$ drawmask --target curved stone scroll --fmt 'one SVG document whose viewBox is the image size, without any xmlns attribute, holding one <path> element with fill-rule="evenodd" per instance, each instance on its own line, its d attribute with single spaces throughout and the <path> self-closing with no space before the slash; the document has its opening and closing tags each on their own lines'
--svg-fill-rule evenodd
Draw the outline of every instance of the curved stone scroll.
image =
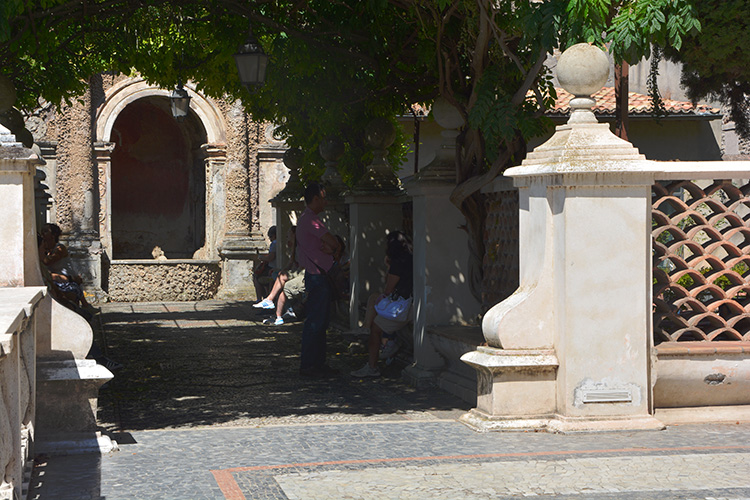
<svg viewBox="0 0 750 500">
<path fill-rule="evenodd" d="M 47 360 L 59 360 L 84 359 L 90 350 L 93 340 L 93 331 L 87 321 L 78 314 L 62 305 L 47 294 L 44 299 L 40 302 L 38 314 L 43 318 L 50 318 L 49 322 L 43 321 L 39 323 L 38 338 L 38 357 Z"/>
<path fill-rule="evenodd" d="M 520 250 L 521 258 L 525 261 L 521 267 L 520 282 L 519 288 L 508 298 L 491 308 L 485 315 L 482 322 L 482 330 L 488 344 L 493 347 L 508 349 L 528 349 L 551 348 L 553 344 L 553 288 L 552 275 L 553 258 L 551 254 L 552 242 L 552 216 L 544 188 L 533 186 L 519 191 L 519 205 L 530 210 L 522 212 L 519 230 Z M 534 219 L 531 214 L 538 215 Z"/>
</svg>

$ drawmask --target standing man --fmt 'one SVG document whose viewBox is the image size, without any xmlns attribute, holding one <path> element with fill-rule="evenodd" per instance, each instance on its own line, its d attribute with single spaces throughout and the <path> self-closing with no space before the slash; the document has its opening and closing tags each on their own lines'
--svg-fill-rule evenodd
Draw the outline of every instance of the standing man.
<svg viewBox="0 0 750 500">
<path fill-rule="evenodd" d="M 339 242 L 328 230 L 318 217 L 327 205 L 325 188 L 317 183 L 311 183 L 305 188 L 304 197 L 306 207 L 298 221 L 296 234 L 299 251 L 299 263 L 305 270 L 305 290 L 308 298 L 305 306 L 306 316 L 302 336 L 300 375 L 306 377 L 323 377 L 336 375 L 338 372 L 326 365 L 326 332 L 330 319 L 332 293 L 325 274 L 332 266 L 341 251 Z M 326 253 L 323 246 L 333 250 L 333 254 Z"/>
</svg>

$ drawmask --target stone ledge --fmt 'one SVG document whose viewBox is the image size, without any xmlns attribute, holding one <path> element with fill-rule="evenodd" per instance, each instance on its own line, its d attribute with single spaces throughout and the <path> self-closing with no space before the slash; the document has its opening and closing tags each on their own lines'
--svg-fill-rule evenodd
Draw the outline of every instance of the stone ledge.
<svg viewBox="0 0 750 500">
<path fill-rule="evenodd" d="M 556 370 L 559 365 L 554 349 L 525 350 L 517 350 L 501 349 L 483 346 L 479 346 L 476 351 L 469 352 L 462 356 L 461 360 L 468 364 L 477 368 L 487 369 L 492 371 L 517 370 L 533 370 L 537 371 Z"/>
<path fill-rule="evenodd" d="M 31 316 L 32 310 L 39 301 L 43 298 L 46 291 L 46 287 L 22 287 L 18 288 L 0 288 L 0 333 L 12 334 L 17 332 L 25 320 Z"/>
<path fill-rule="evenodd" d="M 219 265 L 221 261 L 219 260 L 212 260 L 204 259 L 206 260 L 192 259 L 167 259 L 163 260 L 151 259 L 130 259 L 126 260 L 111 260 L 110 266 L 144 265 L 175 265 L 184 264 L 200 266 L 209 265 Z"/>
<path fill-rule="evenodd" d="M 706 422 L 717 423 L 730 423 L 734 424 L 750 422 L 750 405 L 729 405 L 725 406 L 682 407 L 674 408 L 655 408 L 655 417 L 667 425 L 698 424 L 705 424 Z"/>
<path fill-rule="evenodd" d="M 653 348 L 658 357 L 664 357 L 694 355 L 731 354 L 750 354 L 750 342 L 744 341 L 718 341 L 714 342 L 704 341 L 692 341 L 688 342 L 665 342 Z"/>
</svg>

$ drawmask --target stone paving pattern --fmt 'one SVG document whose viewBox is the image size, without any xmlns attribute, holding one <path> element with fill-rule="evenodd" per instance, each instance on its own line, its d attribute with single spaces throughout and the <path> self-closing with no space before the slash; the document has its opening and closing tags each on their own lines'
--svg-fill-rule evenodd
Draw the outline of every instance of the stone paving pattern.
<svg viewBox="0 0 750 500">
<path fill-rule="evenodd" d="M 264 316 L 245 303 L 202 302 L 175 304 L 105 304 L 97 334 L 109 355 L 126 365 L 101 392 L 100 423 L 120 445 L 120 450 L 104 456 L 90 454 L 62 457 L 38 457 L 29 497 L 37 500 L 214 499 L 431 499 L 548 498 L 633 499 L 750 499 L 750 424 L 675 426 L 659 432 L 622 432 L 564 435 L 528 432 L 478 434 L 455 420 L 471 406 L 436 389 L 415 391 L 401 383 L 397 375 L 404 362 L 392 363 L 383 379 L 360 381 L 345 375 L 329 381 L 307 380 L 297 377 L 300 323 L 277 328 L 259 325 Z M 354 337 L 335 332 L 331 336 L 331 364 L 345 372 L 362 364 L 365 354 L 348 352 Z"/>
</svg>

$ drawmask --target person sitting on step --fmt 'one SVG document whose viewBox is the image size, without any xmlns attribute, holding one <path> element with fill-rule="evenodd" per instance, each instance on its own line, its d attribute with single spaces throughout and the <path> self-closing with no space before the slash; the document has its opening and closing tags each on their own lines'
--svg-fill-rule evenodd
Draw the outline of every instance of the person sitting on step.
<svg viewBox="0 0 750 500">
<path fill-rule="evenodd" d="M 276 317 L 272 320 L 265 320 L 263 324 L 282 325 L 284 322 L 284 316 L 287 299 L 295 299 L 300 297 L 304 291 L 304 272 L 299 266 L 297 258 L 296 233 L 296 226 L 292 226 L 288 237 L 287 244 L 291 251 L 292 259 L 280 270 L 268 295 L 259 302 L 252 306 L 256 308 L 276 310 Z M 287 312 L 289 317 L 296 317 L 291 308 Z"/>
<path fill-rule="evenodd" d="M 271 226 L 268 231 L 267 235 L 270 241 L 268 253 L 264 254 L 258 256 L 259 262 L 253 273 L 253 281 L 256 293 L 256 297 L 263 297 L 268 289 L 268 285 L 272 284 L 276 277 L 277 273 L 275 269 L 276 253 L 276 237 L 277 231 L 276 226 Z"/>
<path fill-rule="evenodd" d="M 406 234 L 400 231 L 391 231 L 386 238 L 386 257 L 385 261 L 388 266 L 385 286 L 382 294 L 373 294 L 369 297 L 364 323 L 364 327 L 369 330 L 368 347 L 368 361 L 361 369 L 350 372 L 352 376 L 361 378 L 381 376 L 377 365 L 378 359 L 387 359 L 393 357 L 398 348 L 395 338 L 395 333 L 411 321 L 412 312 L 411 305 L 404 321 L 384 317 L 376 312 L 375 306 L 384 298 L 392 295 L 405 298 L 411 297 L 413 293 L 413 256 L 412 245 Z"/>
<path fill-rule="evenodd" d="M 100 311 L 88 303 L 82 288 L 82 278 L 74 270 L 72 261 L 65 245 L 60 243 L 59 239 L 62 232 L 59 226 L 50 222 L 42 226 L 40 237 L 39 252 L 40 259 L 47 269 L 56 293 L 74 305 L 81 308 L 89 314 L 95 314 Z"/>
</svg>

